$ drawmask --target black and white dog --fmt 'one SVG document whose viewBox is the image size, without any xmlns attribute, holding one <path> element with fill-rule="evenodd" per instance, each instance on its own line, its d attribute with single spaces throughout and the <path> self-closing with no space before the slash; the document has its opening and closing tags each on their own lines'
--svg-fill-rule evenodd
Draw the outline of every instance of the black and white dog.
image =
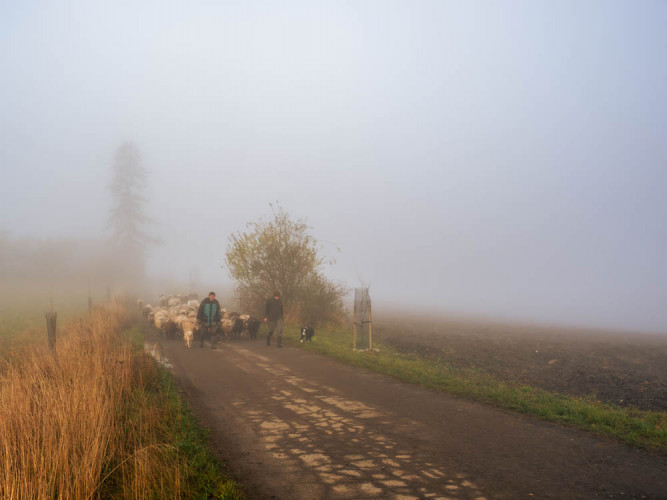
<svg viewBox="0 0 667 500">
<path fill-rule="evenodd" d="M 313 327 L 311 326 L 301 327 L 301 333 L 300 342 L 308 341 L 308 342 L 312 341 L 312 337 L 314 336 L 315 331 Z"/>
</svg>

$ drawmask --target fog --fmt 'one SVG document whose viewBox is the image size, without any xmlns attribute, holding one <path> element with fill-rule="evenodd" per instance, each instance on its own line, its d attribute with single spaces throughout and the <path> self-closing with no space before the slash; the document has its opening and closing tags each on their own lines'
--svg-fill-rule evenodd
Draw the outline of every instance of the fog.
<svg viewBox="0 0 667 500">
<path fill-rule="evenodd" d="M 157 222 L 147 229 L 164 243 L 149 247 L 148 275 L 154 280 L 188 283 L 193 274 L 204 285 L 230 291 L 233 284 L 222 266 L 229 235 L 262 216 L 271 216 L 270 203 L 278 202 L 295 219 L 306 218 L 325 255 L 336 260 L 326 275 L 351 287 L 369 282 L 374 303 L 388 308 L 415 308 L 449 314 L 667 332 L 666 286 L 667 208 L 667 67 L 665 63 L 667 3 L 658 1 L 465 2 L 385 0 L 360 2 L 3 2 L 0 6 L 0 230 L 11 238 L 106 240 L 111 200 L 109 186 L 114 152 L 124 140 L 136 143 L 149 172 L 145 211 Z"/>
</svg>

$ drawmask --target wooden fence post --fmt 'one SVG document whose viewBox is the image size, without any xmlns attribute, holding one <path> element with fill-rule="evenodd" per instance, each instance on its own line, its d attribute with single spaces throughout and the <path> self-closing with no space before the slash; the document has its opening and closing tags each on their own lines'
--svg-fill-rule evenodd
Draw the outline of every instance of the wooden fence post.
<svg viewBox="0 0 667 500">
<path fill-rule="evenodd" d="M 90 282 L 90 278 L 88 281 L 88 308 L 89 314 L 92 313 L 93 305 L 93 301 L 91 291 Z"/>
<path fill-rule="evenodd" d="M 51 298 L 50 303 L 50 311 L 45 314 L 46 318 L 47 328 L 48 343 L 51 350 L 55 350 L 56 340 L 56 329 L 57 313 L 53 311 L 53 302 Z"/>
</svg>

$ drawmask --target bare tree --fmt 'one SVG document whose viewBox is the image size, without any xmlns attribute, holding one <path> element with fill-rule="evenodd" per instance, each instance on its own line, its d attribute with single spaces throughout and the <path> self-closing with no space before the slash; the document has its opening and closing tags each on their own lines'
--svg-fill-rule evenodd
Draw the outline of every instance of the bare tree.
<svg viewBox="0 0 667 500">
<path fill-rule="evenodd" d="M 153 221 L 144 214 L 144 206 L 147 201 L 143 194 L 147 185 L 147 172 L 141 163 L 141 156 L 137 146 L 130 142 L 125 142 L 117 149 L 112 167 L 112 180 L 109 187 L 114 201 L 109 223 L 113 232 L 112 241 L 119 248 L 118 261 L 119 266 L 126 278 L 142 278 L 145 273 L 146 249 L 148 244 L 158 242 L 155 238 L 150 236 L 143 228 Z"/>
</svg>

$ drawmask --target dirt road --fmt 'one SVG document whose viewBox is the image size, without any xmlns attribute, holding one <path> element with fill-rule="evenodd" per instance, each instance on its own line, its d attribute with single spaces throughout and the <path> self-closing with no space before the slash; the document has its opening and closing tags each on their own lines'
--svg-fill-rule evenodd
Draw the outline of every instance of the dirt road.
<svg viewBox="0 0 667 500">
<path fill-rule="evenodd" d="M 426 390 L 294 348 L 278 349 L 259 340 L 220 344 L 216 350 L 194 347 L 188 351 L 179 340 L 161 340 L 163 350 L 199 418 L 211 429 L 215 448 L 245 486 L 250 499 L 447 498 L 667 498 L 667 459 L 581 432 Z"/>
</svg>

